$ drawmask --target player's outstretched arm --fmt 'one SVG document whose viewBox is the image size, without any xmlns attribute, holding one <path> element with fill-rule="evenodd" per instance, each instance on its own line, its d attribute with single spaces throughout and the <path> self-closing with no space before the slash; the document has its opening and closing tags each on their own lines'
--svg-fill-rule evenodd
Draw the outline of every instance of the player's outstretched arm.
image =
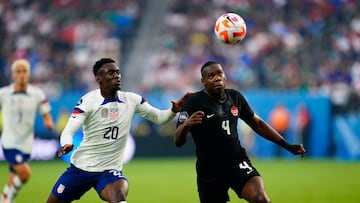
<svg viewBox="0 0 360 203">
<path fill-rule="evenodd" d="M 295 155 L 301 155 L 301 157 L 303 157 L 306 151 L 303 146 L 302 144 L 291 144 L 286 141 L 276 130 L 258 116 L 258 115 L 254 114 L 254 116 L 250 119 L 244 121 L 258 134 L 266 139 L 267 139 L 277 144 L 290 152 Z"/>
<path fill-rule="evenodd" d="M 190 92 L 186 92 L 180 99 L 176 101 L 172 100 L 171 99 L 172 106 L 171 110 L 175 113 L 180 112 L 182 108 L 182 105 L 186 98 L 187 98 L 194 93 Z"/>
</svg>

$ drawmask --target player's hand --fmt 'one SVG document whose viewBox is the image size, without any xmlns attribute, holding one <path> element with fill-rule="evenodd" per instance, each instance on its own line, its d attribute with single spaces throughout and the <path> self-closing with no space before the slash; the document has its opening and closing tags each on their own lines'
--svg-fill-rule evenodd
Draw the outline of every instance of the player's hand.
<svg viewBox="0 0 360 203">
<path fill-rule="evenodd" d="M 306 151 L 303 146 L 303 144 L 293 144 L 288 150 L 292 153 L 294 154 L 292 155 L 300 155 L 301 157 L 302 158 L 303 158 Z"/>
<path fill-rule="evenodd" d="M 306 151 L 303 146 L 303 144 L 292 144 L 288 143 L 285 139 L 281 139 L 276 143 L 278 144 L 290 152 L 294 155 L 301 155 L 301 159 L 303 157 Z"/>
<path fill-rule="evenodd" d="M 197 111 L 193 113 L 184 123 L 184 125 L 190 127 L 201 124 L 202 121 L 204 117 L 205 113 L 202 111 Z"/>
<path fill-rule="evenodd" d="M 62 157 L 61 156 L 66 154 L 73 150 L 74 144 L 65 144 L 58 152 L 58 157 Z"/>
<path fill-rule="evenodd" d="M 175 113 L 180 112 L 182 108 L 182 105 L 186 98 L 187 98 L 194 93 L 191 92 L 189 92 L 185 93 L 178 101 L 171 100 L 172 105 L 172 109 L 171 110 Z"/>
</svg>

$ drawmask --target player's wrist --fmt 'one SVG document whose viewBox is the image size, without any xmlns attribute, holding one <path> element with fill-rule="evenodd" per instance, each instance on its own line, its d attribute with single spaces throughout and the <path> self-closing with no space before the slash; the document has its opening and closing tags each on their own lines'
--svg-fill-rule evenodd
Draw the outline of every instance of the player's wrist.
<svg viewBox="0 0 360 203">
<path fill-rule="evenodd" d="M 169 110 L 171 111 L 171 113 L 176 115 L 177 111 L 178 112 L 175 107 L 171 107 Z"/>
<path fill-rule="evenodd" d="M 283 138 L 281 139 L 277 142 L 277 144 L 287 150 L 292 153 L 295 153 L 294 148 L 295 147 L 284 139 Z"/>
</svg>

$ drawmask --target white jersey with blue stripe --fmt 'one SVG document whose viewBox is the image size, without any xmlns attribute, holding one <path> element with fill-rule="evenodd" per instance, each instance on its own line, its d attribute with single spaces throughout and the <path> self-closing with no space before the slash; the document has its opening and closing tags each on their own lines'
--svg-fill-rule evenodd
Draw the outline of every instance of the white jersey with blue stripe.
<svg viewBox="0 0 360 203">
<path fill-rule="evenodd" d="M 152 121 L 158 124 L 165 124 L 174 118 L 176 114 L 169 110 L 160 110 L 151 106 L 143 97 L 135 93 L 129 92 L 118 91 L 118 97 L 112 100 L 106 99 L 102 96 L 99 89 L 87 93 L 82 97 L 74 109 L 61 135 L 61 146 L 72 143 L 73 134 L 82 126 L 83 134 L 83 139 L 78 147 L 71 156 L 71 161 L 76 167 L 86 171 L 97 172 L 114 169 L 121 170 L 124 157 L 125 149 L 133 117 L 137 113 L 143 117 Z"/>
<path fill-rule="evenodd" d="M 1 143 L 4 148 L 9 149 L 17 149 L 25 153 L 29 154 L 31 151 L 34 138 L 34 127 L 35 117 L 38 110 L 42 114 L 50 112 L 51 108 L 50 105 L 46 99 L 45 93 L 40 89 L 32 85 L 28 85 L 26 92 L 15 92 L 13 83 L 0 89 L 0 104 L 2 115 L 2 119 L 3 123 L 2 125 L 3 129 L 1 137 Z"/>
</svg>

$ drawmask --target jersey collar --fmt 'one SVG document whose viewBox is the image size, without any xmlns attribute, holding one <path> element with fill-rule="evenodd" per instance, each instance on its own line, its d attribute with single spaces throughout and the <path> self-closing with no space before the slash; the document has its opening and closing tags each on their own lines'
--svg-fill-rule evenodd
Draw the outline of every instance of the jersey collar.
<svg viewBox="0 0 360 203">
<path fill-rule="evenodd" d="M 109 99 L 105 98 L 101 105 L 104 105 L 110 102 L 114 102 L 121 103 L 123 102 L 117 97 L 113 99 Z"/>
</svg>

